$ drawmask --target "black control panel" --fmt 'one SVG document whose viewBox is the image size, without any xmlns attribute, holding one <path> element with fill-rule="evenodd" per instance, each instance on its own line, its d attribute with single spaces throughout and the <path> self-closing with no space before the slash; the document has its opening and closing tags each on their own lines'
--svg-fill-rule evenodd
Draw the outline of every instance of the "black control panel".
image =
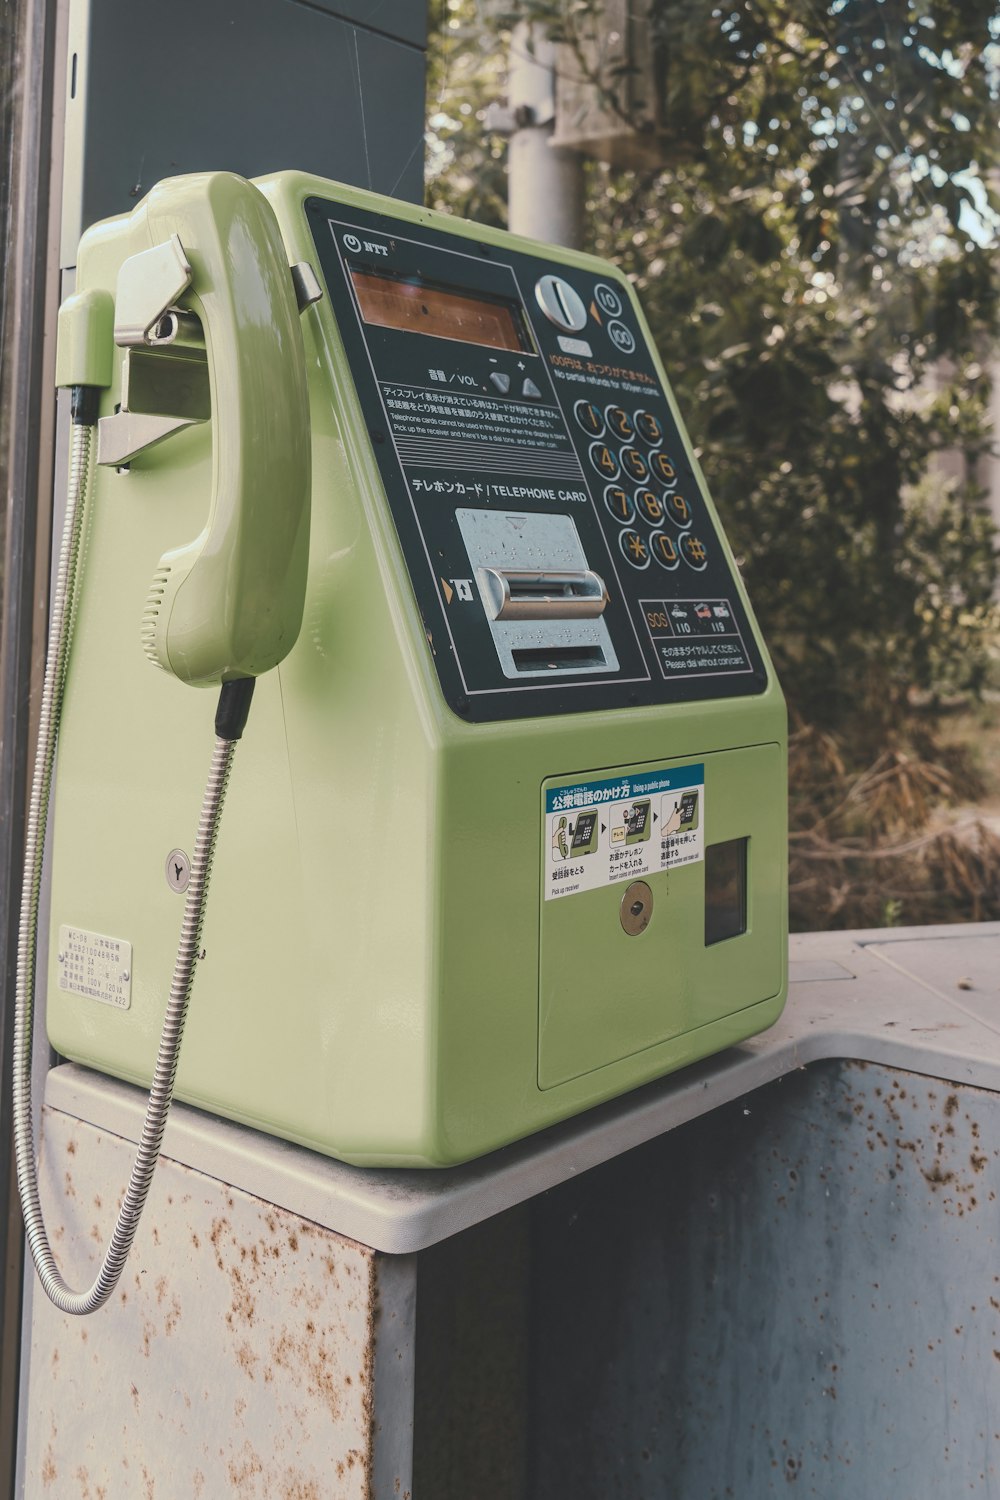
<svg viewBox="0 0 1000 1500">
<path fill-rule="evenodd" d="M 611 270 L 598 277 L 538 256 L 314 198 L 306 203 L 320 262 L 445 698 L 455 713 L 474 721 L 756 694 L 766 687 L 766 673 L 725 555 L 622 283 Z"/>
</svg>

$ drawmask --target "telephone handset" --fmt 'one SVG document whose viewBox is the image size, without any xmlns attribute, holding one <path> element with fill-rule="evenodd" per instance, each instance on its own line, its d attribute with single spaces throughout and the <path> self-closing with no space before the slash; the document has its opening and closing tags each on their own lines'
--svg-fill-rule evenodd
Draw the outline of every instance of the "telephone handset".
<svg viewBox="0 0 1000 1500">
<path fill-rule="evenodd" d="M 308 558 L 311 453 L 308 402 L 298 300 L 274 213 L 256 187 L 228 173 L 166 179 L 129 216 L 110 225 L 118 260 L 107 259 L 107 228 L 95 230 L 80 249 L 81 290 L 61 310 L 57 385 L 72 387 L 73 434 L 69 491 L 54 599 L 27 833 L 18 954 L 14 1057 L 14 1105 L 17 1172 L 29 1245 L 43 1288 L 60 1310 L 79 1316 L 106 1303 L 122 1273 L 151 1184 L 173 1093 L 183 1030 L 199 948 L 212 860 L 233 752 L 244 727 L 256 676 L 278 664 L 295 643 L 301 625 Z M 213 435 L 211 493 L 205 525 L 195 539 L 162 553 L 150 587 L 142 623 L 143 646 L 150 660 L 192 685 L 221 683 L 215 747 L 199 821 L 177 952 L 139 1150 L 107 1250 L 91 1287 L 76 1292 L 62 1279 L 45 1232 L 32 1139 L 31 1072 L 36 933 L 43 844 L 73 626 L 94 427 L 98 430 L 98 463 L 118 467 L 177 430 L 211 415 Z M 122 349 L 120 401 L 115 413 L 99 419 L 100 391 L 114 384 L 110 281 L 116 263 L 113 343 Z M 182 360 L 167 352 L 183 323 L 190 346 Z"/>
<path fill-rule="evenodd" d="M 198 537 L 163 554 L 152 582 L 143 619 L 143 643 L 150 658 L 183 680 L 197 685 L 257 675 L 278 664 L 295 642 L 301 621 L 307 568 L 310 490 L 310 442 L 307 389 L 299 313 L 288 263 L 273 211 L 257 188 L 230 173 L 208 173 L 166 180 L 153 189 L 131 215 L 136 241 L 147 239 L 149 247 L 124 261 L 117 282 L 115 342 L 122 346 L 155 345 L 162 320 L 172 309 L 195 314 L 204 329 L 213 430 L 212 492 L 206 524 Z"/>
</svg>

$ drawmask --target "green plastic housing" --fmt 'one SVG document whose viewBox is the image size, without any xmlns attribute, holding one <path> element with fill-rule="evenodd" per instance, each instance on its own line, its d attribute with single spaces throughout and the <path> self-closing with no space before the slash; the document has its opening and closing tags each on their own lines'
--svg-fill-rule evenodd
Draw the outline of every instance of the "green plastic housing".
<svg viewBox="0 0 1000 1500">
<path fill-rule="evenodd" d="M 325 297 L 303 315 L 312 441 L 311 547 L 304 619 L 298 642 L 278 668 L 262 677 L 231 782 L 178 1079 L 178 1098 L 354 1163 L 419 1166 L 455 1163 L 482 1154 L 752 1035 L 777 1019 L 786 996 L 786 713 L 772 670 L 763 694 L 712 702 L 469 724 L 445 706 L 329 300 Z M 93 488 L 58 764 L 53 845 L 48 1021 L 51 1043 L 67 1057 L 143 1085 L 150 1079 L 182 907 L 163 874 L 169 851 L 191 847 L 211 744 L 214 701 L 148 664 L 137 631 L 152 570 L 179 534 L 197 533 L 212 484 L 212 438 L 207 427 L 184 431 L 136 460 L 127 476 L 100 469 Z M 620 884 L 543 902 L 544 791 L 592 774 L 691 762 L 705 764 L 704 841 L 749 840 L 746 932 L 705 945 L 705 861 L 650 876 L 654 916 L 638 938 L 622 928 Z M 278 218 L 288 261 L 316 260 L 302 202 L 317 194 L 502 246 L 506 235 L 294 172 L 260 182 Z M 60 989 L 56 948 L 63 923 L 132 943 L 131 1005 L 124 1010 Z M 112 288 L 130 243 L 127 218 L 91 231 L 80 255 L 80 286 Z M 649 334 L 629 285 L 606 263 L 562 249 L 551 255 L 615 283 L 645 337 Z M 113 383 L 101 411 L 119 400 Z"/>
</svg>

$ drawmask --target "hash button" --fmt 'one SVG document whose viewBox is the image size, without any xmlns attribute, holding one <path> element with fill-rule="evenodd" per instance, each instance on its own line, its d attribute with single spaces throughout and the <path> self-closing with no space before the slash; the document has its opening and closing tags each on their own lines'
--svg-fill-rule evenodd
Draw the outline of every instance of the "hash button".
<svg viewBox="0 0 1000 1500">
<path fill-rule="evenodd" d="M 702 571 L 706 567 L 708 558 L 706 548 L 699 538 L 689 533 L 680 536 L 679 543 L 680 550 L 686 563 L 696 571 Z"/>
</svg>

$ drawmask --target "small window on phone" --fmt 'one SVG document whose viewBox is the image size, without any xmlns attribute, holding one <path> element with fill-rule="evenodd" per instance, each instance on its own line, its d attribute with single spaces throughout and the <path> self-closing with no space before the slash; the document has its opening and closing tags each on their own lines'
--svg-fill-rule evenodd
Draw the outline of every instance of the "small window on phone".
<svg viewBox="0 0 1000 1500">
<path fill-rule="evenodd" d="M 747 855 L 749 838 L 741 838 L 707 846 L 705 852 L 705 945 L 708 946 L 743 934 L 747 927 Z"/>
</svg>

